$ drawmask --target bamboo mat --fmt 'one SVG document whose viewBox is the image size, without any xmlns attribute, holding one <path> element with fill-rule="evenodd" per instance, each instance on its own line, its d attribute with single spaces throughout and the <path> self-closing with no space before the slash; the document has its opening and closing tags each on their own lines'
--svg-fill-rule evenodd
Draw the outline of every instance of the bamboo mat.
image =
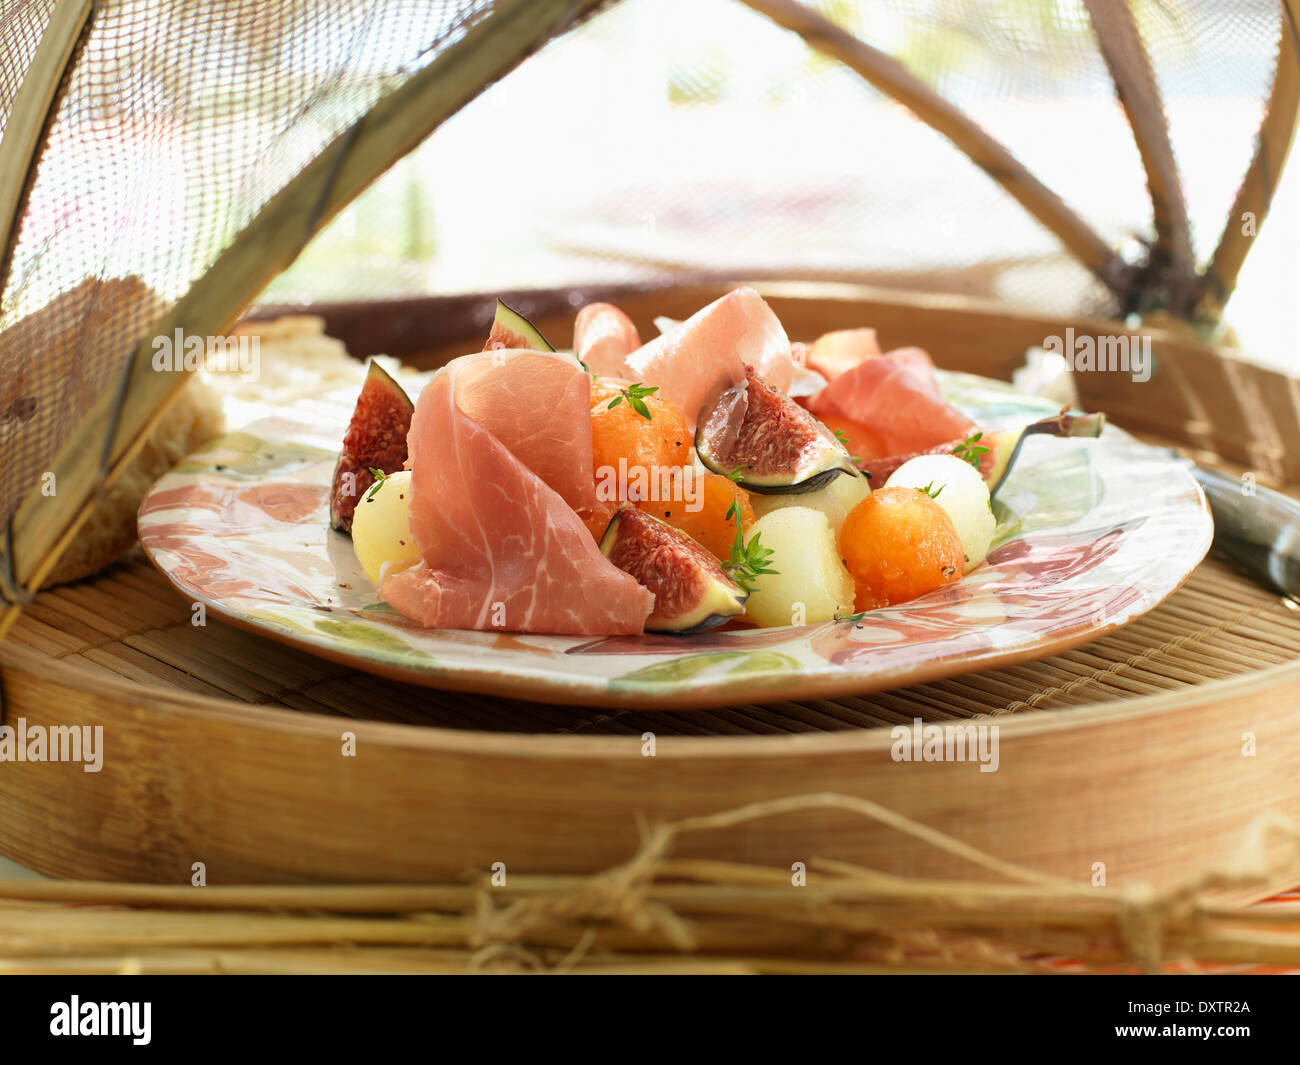
<svg viewBox="0 0 1300 1065">
<path fill-rule="evenodd" d="M 636 734 L 651 728 L 659 734 L 710 735 L 779 734 L 893 726 L 913 719 L 942 720 L 1036 709 L 1058 709 L 1169 691 L 1245 673 L 1300 657 L 1300 609 L 1240 577 L 1216 559 L 1208 559 L 1173 597 L 1146 617 L 1113 634 L 1043 661 L 860 697 L 677 712 L 602 711 L 440 691 L 384 680 L 289 648 L 209 618 L 206 627 L 191 626 L 189 606 L 137 551 L 93 579 L 41 593 L 9 636 L 13 642 L 84 669 L 90 678 L 109 675 L 143 684 L 336 716 L 484 731 L 580 734 Z"/>
</svg>

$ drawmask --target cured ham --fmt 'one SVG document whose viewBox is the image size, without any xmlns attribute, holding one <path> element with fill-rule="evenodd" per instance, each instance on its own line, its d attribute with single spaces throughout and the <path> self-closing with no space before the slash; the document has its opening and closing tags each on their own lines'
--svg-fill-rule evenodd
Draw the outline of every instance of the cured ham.
<svg viewBox="0 0 1300 1065">
<path fill-rule="evenodd" d="M 878 342 L 876 330 L 871 328 L 856 328 L 836 331 L 823 335 L 807 348 L 806 365 L 821 374 L 828 383 L 867 359 L 883 354 Z"/>
<path fill-rule="evenodd" d="M 974 427 L 973 422 L 941 398 L 932 366 L 921 365 L 915 356 L 880 355 L 867 358 L 851 369 L 841 373 L 806 404 L 818 417 L 843 419 L 868 428 L 878 447 L 878 456 L 914 453 L 968 435 Z"/>
<path fill-rule="evenodd" d="M 591 479 L 590 378 L 569 357 L 532 351 L 495 351 L 484 357 L 457 359 L 445 369 L 454 372 L 455 404 L 461 414 L 476 422 L 576 510 L 589 510 L 596 500 Z"/>
<path fill-rule="evenodd" d="M 606 303 L 593 303 L 583 307 L 576 318 L 574 332 L 574 351 L 592 373 L 605 377 L 626 378 L 628 371 L 625 358 L 642 346 L 637 329 L 628 316 L 616 306 Z"/>
<path fill-rule="evenodd" d="M 864 362 L 887 354 L 889 358 L 912 365 L 927 372 L 933 382 L 937 395 L 937 377 L 933 361 L 927 352 L 917 347 L 898 348 L 886 353 L 881 349 L 875 328 L 859 328 L 835 331 L 825 334 L 806 349 L 805 364 L 821 375 L 828 383 L 855 369 Z"/>
<path fill-rule="evenodd" d="M 788 392 L 794 377 L 794 366 L 789 339 L 776 315 L 754 289 L 743 286 L 725 295 L 627 357 L 627 377 L 659 389 L 659 395 L 681 412 L 692 432 L 701 408 L 724 388 L 745 382 L 745 366 L 750 366 L 772 386 Z"/>
<path fill-rule="evenodd" d="M 594 506 L 589 378 L 570 357 L 527 351 L 496 350 L 454 360 L 427 385 L 417 404 L 408 441 L 412 474 L 410 528 L 422 561 L 383 580 L 380 596 L 402 614 L 428 627 L 605 636 L 641 633 L 654 596 L 602 556 L 577 511 Z"/>
</svg>

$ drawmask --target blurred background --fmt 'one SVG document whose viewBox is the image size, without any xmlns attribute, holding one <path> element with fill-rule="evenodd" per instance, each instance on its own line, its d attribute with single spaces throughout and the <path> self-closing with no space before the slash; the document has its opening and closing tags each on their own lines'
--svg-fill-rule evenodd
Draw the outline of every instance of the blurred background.
<svg viewBox="0 0 1300 1065">
<path fill-rule="evenodd" d="M 334 221 L 262 297 L 269 304 L 461 293 L 608 281 L 650 281 L 695 272 L 838 279 L 980 296 L 1034 309 L 1115 314 L 1114 298 L 994 181 L 939 135 L 855 74 L 736 0 L 625 0 L 537 55 L 454 117 Z M 1151 231 L 1151 204 L 1140 160 L 1081 0 L 816 0 L 809 4 L 861 39 L 890 53 L 991 132 L 1129 261 L 1141 262 Z M 1203 263 L 1213 251 L 1254 148 L 1278 48 L 1278 5 L 1272 0 L 1135 0 L 1132 6 L 1155 69 L 1184 186 L 1196 256 Z M 1298 319 L 1293 239 L 1300 234 L 1300 168 L 1290 168 L 1226 312 L 1247 356 L 1277 366 L 1288 362 Z"/>
</svg>

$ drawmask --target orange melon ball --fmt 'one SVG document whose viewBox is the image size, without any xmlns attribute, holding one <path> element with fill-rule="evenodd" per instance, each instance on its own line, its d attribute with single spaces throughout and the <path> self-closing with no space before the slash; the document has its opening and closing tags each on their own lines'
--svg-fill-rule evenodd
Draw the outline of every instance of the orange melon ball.
<svg viewBox="0 0 1300 1065">
<path fill-rule="evenodd" d="M 884 487 L 862 501 L 847 515 L 839 537 L 840 552 L 856 586 L 856 610 L 866 610 L 905 602 L 960 579 L 965 565 L 961 540 L 947 513 L 921 489 L 909 487 Z"/>
<path fill-rule="evenodd" d="M 838 433 L 851 455 L 864 461 L 877 458 L 887 457 L 888 453 L 883 442 L 877 434 L 862 424 L 837 415 L 827 414 L 818 416 L 819 420 L 834 434 Z"/>
<path fill-rule="evenodd" d="M 651 416 L 648 420 L 637 412 L 625 397 L 612 408 L 608 405 L 621 396 L 619 385 L 598 380 L 591 387 L 591 407 L 595 474 L 599 479 L 603 467 L 617 472 L 621 458 L 629 468 L 660 469 L 693 465 L 693 441 L 682 415 L 670 404 L 654 395 L 646 396 L 643 401 Z"/>
<path fill-rule="evenodd" d="M 742 530 L 754 522 L 755 514 L 747 492 L 728 478 L 714 473 L 692 474 L 691 491 L 682 493 L 693 498 L 668 501 L 645 501 L 638 504 L 639 508 L 687 533 L 721 560 L 729 559 L 737 528 L 734 518 L 726 517 L 734 502 L 738 504 Z"/>
</svg>

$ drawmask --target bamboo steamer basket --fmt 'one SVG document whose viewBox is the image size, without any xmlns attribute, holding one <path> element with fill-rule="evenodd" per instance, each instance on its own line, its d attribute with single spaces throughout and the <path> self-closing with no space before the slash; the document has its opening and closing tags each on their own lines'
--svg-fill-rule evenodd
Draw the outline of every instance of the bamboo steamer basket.
<svg viewBox="0 0 1300 1065">
<path fill-rule="evenodd" d="M 1300 817 L 1293 776 L 1300 742 L 1288 723 L 1300 676 L 1291 658 L 1300 647 L 1300 616 L 1212 559 L 1165 607 L 1113 636 L 1048 661 L 866 698 L 710 713 L 613 715 L 418 690 L 365 677 L 223 627 L 188 640 L 188 609 L 142 561 L 129 560 L 96 580 L 42 595 L 2 648 L 7 717 L 52 724 L 71 718 L 104 726 L 116 753 L 96 775 L 13 763 L 1 778 L 0 850 L 56 876 L 176 882 L 201 860 L 216 883 L 312 880 L 425 881 L 506 865 L 537 872 L 588 873 L 616 863 L 636 848 L 638 824 L 678 820 L 756 801 L 823 790 L 867 798 L 1001 858 L 1066 877 L 1087 877 L 1095 862 L 1105 862 L 1109 882 L 1169 886 L 1229 855 L 1254 817 L 1267 810 Z M 887 341 L 904 335 L 932 350 L 943 365 L 1003 377 L 1028 342 L 1067 325 L 1113 334 L 1114 323 L 1034 318 L 964 301 L 841 289 L 823 295 L 776 285 L 766 291 L 792 333 L 872 320 Z M 1294 382 L 1173 334 L 1153 341 L 1161 367 L 1189 383 L 1158 408 L 1104 374 L 1083 402 L 1144 433 L 1251 466 L 1259 451 L 1251 396 L 1285 396 Z M 969 863 L 889 830 L 818 811 L 781 817 L 724 838 L 691 840 L 684 855 L 786 867 L 810 854 L 904 875 L 966 877 Z M 1002 768 L 982 775 L 963 765 L 901 765 L 891 761 L 888 724 L 998 714 Z M 699 305 L 722 288 L 706 286 L 618 297 L 637 319 Z M 1213 438 L 1183 432 L 1203 409 L 1212 413 Z M 1296 433 L 1297 408 L 1273 412 L 1283 437 Z M 343 731 L 355 732 L 361 756 L 339 758 Z M 658 736 L 656 757 L 642 757 L 643 730 Z M 1257 756 L 1241 756 L 1242 736 L 1257 736 Z M 1281 455 L 1279 473 L 1294 484 L 1293 458 Z M 445 308 L 429 305 L 404 312 L 447 317 Z M 563 336 L 560 316 L 541 324 Z"/>
<path fill-rule="evenodd" d="M 79 485 L 74 496 L 41 510 L 27 497 L 8 523 L 8 635 L 0 644 L 0 707 L 5 722 L 102 725 L 114 753 L 100 772 L 11 762 L 0 773 L 0 852 L 52 876 L 186 885 L 200 862 L 211 885 L 462 882 L 503 864 L 537 892 L 620 866 L 644 843 L 647 826 L 689 822 L 695 830 L 674 838 L 676 868 L 787 871 L 796 863 L 837 863 L 914 883 L 997 880 L 1013 867 L 1057 883 L 1088 884 L 1102 866 L 1109 886 L 1171 892 L 1230 860 L 1261 815 L 1300 822 L 1300 736 L 1288 721 L 1300 688 L 1300 613 L 1212 558 L 1166 604 L 1119 632 L 1046 660 L 870 696 L 695 712 L 595 711 L 425 690 L 372 678 L 213 622 L 196 639 L 187 605 L 137 553 L 86 581 L 30 596 L 94 501 L 97 455 L 109 480 L 128 460 L 179 384 L 138 372 L 147 346 L 139 342 L 119 393 L 93 403 L 53 459 L 62 483 Z M 1150 335 L 1157 361 L 1159 401 L 1120 374 L 1078 375 L 1081 403 L 1146 438 L 1286 490 L 1299 486 L 1300 380 L 1248 364 L 1209 339 L 1246 250 L 1231 226 L 1203 275 L 1188 260 L 1175 171 L 1157 129 L 1133 120 L 1155 201 L 1159 276 L 1139 276 L 994 142 L 887 61 L 794 3 L 750 3 L 899 98 L 984 166 L 1133 310 L 1168 309 L 1131 329 L 1108 318 L 1028 312 L 974 299 L 796 279 L 756 281 L 794 338 L 870 323 L 887 346 L 922 345 L 945 367 L 1005 379 L 1046 335 Z M 563 5 L 501 4 L 501 33 L 472 33 L 435 77 L 417 75 L 370 110 L 367 129 L 342 136 L 279 193 L 159 322 L 158 331 L 220 332 L 328 218 L 430 129 L 554 30 Z M 439 365 L 479 333 L 482 300 L 468 297 L 312 308 L 357 356 L 381 350 L 423 367 Z M 653 286 L 508 294 L 550 337 L 567 342 L 574 299 L 614 298 L 648 335 L 654 315 L 683 317 L 745 277 L 706 277 Z M 896 764 L 889 756 L 891 725 L 987 716 L 998 722 L 1003 759 L 995 775 L 960 764 Z M 1257 153 L 1232 209 L 1264 214 L 1292 133 L 1300 89 L 1295 52 L 1283 46 Z M 1100 10 L 1099 33 L 1127 109 L 1152 101 L 1121 58 L 1133 39 Z M 48 106 L 91 14 L 88 7 L 61 13 L 44 78 Z M 1300 868 L 1262 862 L 1250 874 L 1204 882 L 1243 900 L 1295 885 Z M 27 121 L 25 137 L 2 142 L 27 178 L 0 193 L 15 217 L 40 148 L 41 128 Z M 259 906 L 324 906 L 325 895 L 255 895 Z M 706 819 L 734 808 L 772 802 L 759 817 Z M 345 732 L 355 736 L 359 757 L 339 757 Z M 159 961 L 162 968 L 209 965 L 207 958 Z M 347 941 L 357 930 L 334 927 L 323 938 Z M 655 757 L 643 755 L 644 732 L 656 735 Z M 863 819 L 853 800 L 889 815 Z M 151 894 L 115 898 L 175 905 Z M 33 907 L 58 898 L 35 891 Z"/>
</svg>

